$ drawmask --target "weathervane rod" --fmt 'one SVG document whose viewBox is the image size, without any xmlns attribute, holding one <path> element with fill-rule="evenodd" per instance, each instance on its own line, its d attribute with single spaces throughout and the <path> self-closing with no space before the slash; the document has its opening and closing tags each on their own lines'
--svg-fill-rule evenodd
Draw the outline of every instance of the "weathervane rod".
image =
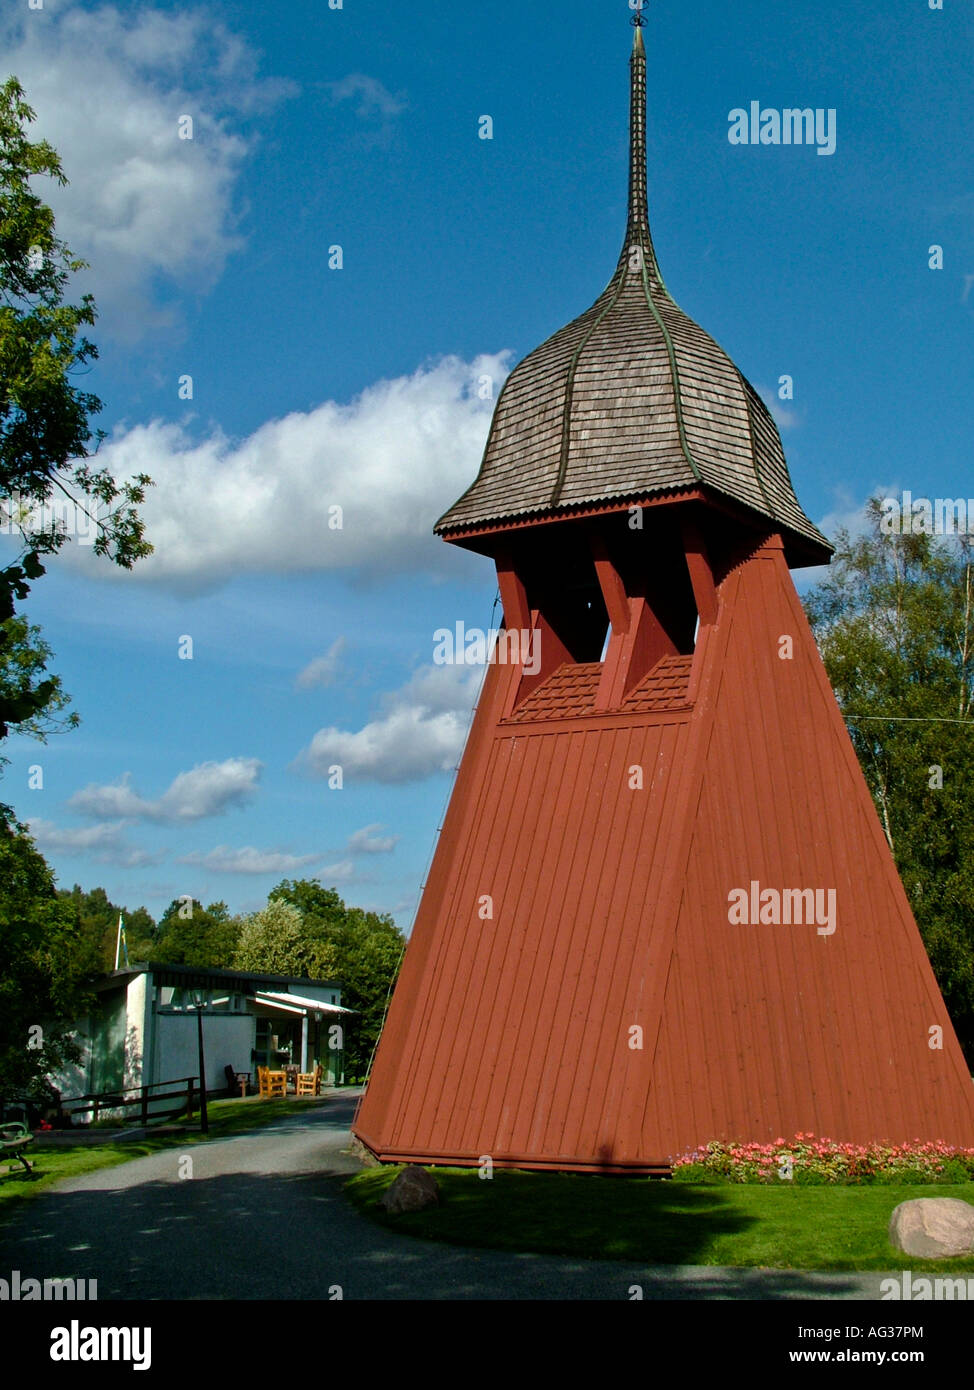
<svg viewBox="0 0 974 1390">
<path fill-rule="evenodd" d="M 643 12 L 645 0 L 629 0 L 629 7 L 634 13 L 630 22 L 635 28 L 646 27 L 647 21 Z"/>
</svg>

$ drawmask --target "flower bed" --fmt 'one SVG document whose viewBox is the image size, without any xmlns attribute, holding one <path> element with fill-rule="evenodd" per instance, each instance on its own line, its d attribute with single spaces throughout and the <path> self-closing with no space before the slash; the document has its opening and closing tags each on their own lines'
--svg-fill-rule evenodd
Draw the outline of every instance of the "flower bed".
<svg viewBox="0 0 974 1390">
<path fill-rule="evenodd" d="M 896 1146 L 850 1144 L 799 1132 L 792 1140 L 779 1139 L 772 1143 L 725 1143 L 715 1140 L 675 1159 L 672 1166 L 674 1178 L 684 1182 L 777 1183 L 792 1181 L 801 1184 L 904 1183 L 908 1184 L 974 1182 L 974 1148 L 960 1149 L 938 1142 L 916 1142 Z"/>
</svg>

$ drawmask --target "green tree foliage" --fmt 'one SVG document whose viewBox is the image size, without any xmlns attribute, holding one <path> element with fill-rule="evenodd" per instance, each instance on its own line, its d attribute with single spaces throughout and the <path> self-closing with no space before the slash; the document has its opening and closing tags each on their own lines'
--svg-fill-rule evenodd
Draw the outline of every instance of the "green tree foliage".
<svg viewBox="0 0 974 1390">
<path fill-rule="evenodd" d="M 243 920 L 234 961 L 235 968 L 249 971 L 327 979 L 332 973 L 333 959 L 326 946 L 305 930 L 305 920 L 297 908 L 281 900 L 271 899 L 265 908 Z"/>
<path fill-rule="evenodd" d="M 56 893 L 52 872 L 22 825 L 15 821 L 9 807 L 0 806 L 0 1053 L 0 1095 L 45 1095 L 44 1077 L 66 1061 L 77 1059 L 78 1051 L 70 1035 L 71 1024 L 87 1010 L 90 999 L 86 983 L 98 969 L 97 952 L 82 929 L 75 904 Z"/>
<path fill-rule="evenodd" d="M 45 742 L 49 733 L 76 727 L 80 721 L 76 712 L 65 713 L 71 701 L 64 691 L 59 677 L 47 675 L 47 664 L 52 654 L 49 645 L 44 641 L 39 627 L 29 624 L 22 615 L 14 615 L 0 625 L 0 705 L 9 712 L 20 711 L 26 716 L 18 722 L 18 732 Z M 35 698 L 42 690 L 44 695 L 42 704 Z M 0 766 L 8 760 L 0 758 Z"/>
<path fill-rule="evenodd" d="M 63 297 L 71 275 L 85 266 L 56 235 L 53 211 L 35 194 L 31 180 L 44 175 L 60 186 L 66 183 L 57 154 L 46 141 L 30 142 L 26 129 L 35 117 L 16 78 L 10 77 L 0 88 L 0 525 L 21 535 L 21 551 L 0 573 L 0 739 L 14 727 L 36 731 L 45 714 L 63 709 L 61 685 L 44 671 L 49 652 L 31 626 L 9 624 L 33 584 L 45 572 L 42 557 L 57 552 L 68 538 L 68 525 L 49 503 L 70 498 L 96 526 L 93 549 L 126 569 L 151 552 L 137 508 L 151 479 L 143 474 L 119 485 L 106 469 L 96 469 L 89 463 L 89 444 L 104 436 L 93 432 L 88 419 L 102 408 L 98 397 L 75 386 L 72 377 L 89 369 L 98 352 L 82 331 L 94 322 L 96 311 L 90 294 L 72 306 Z"/>
<path fill-rule="evenodd" d="M 345 1066 L 347 1080 L 364 1080 L 384 1019 L 388 998 L 396 978 L 406 941 L 390 916 L 346 906 L 336 891 L 307 880 L 285 880 L 271 892 L 270 898 L 291 904 L 301 914 L 305 936 L 330 947 L 332 966 L 322 977 L 333 978 L 342 985 L 342 1005 L 356 1011 L 346 1027 Z"/>
<path fill-rule="evenodd" d="M 305 922 L 306 931 L 310 934 L 327 936 L 332 931 L 338 928 L 344 920 L 346 910 L 344 902 L 335 888 L 324 888 L 319 882 L 312 880 L 289 880 L 285 879 L 270 892 L 269 900 L 282 900 L 290 903 L 299 910 Z"/>
<path fill-rule="evenodd" d="M 155 938 L 156 926 L 153 918 L 143 906 L 131 911 L 126 907 L 111 902 L 103 888 L 97 887 L 86 893 L 77 883 L 71 890 L 59 890 L 59 896 L 74 906 L 84 938 L 92 947 L 96 972 L 108 972 L 114 969 L 119 915 L 123 918 L 130 964 L 148 958 L 148 949 Z"/>
<path fill-rule="evenodd" d="M 336 941 L 336 977 L 343 984 L 342 1004 L 356 1011 L 350 1025 L 351 1039 L 346 1050 L 346 1071 L 348 1076 L 364 1081 L 384 1020 L 389 998 L 397 976 L 405 947 L 405 938 L 388 914 L 379 914 L 350 907 L 345 924 Z"/>
<path fill-rule="evenodd" d="M 926 534 L 884 534 L 879 500 L 872 499 L 869 534 L 854 537 L 839 531 L 836 555 L 823 581 L 806 596 L 805 606 L 935 972 L 968 1061 L 974 1064 L 974 737 L 974 568 L 967 538 L 936 539 Z"/>
<path fill-rule="evenodd" d="M 142 948 L 148 957 L 161 963 L 188 965 L 203 968 L 224 968 L 230 966 L 236 950 L 241 924 L 240 919 L 231 915 L 225 902 L 217 901 L 206 907 L 196 900 L 177 899 L 172 901 L 161 917 L 155 935 Z"/>
</svg>

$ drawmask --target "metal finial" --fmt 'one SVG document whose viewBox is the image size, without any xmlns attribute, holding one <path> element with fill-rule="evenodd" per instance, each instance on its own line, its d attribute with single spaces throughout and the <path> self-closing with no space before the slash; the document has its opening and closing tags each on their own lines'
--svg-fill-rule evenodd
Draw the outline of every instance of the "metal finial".
<svg viewBox="0 0 974 1390">
<path fill-rule="evenodd" d="M 643 13 L 643 10 L 646 0 L 629 0 L 630 7 L 635 12 L 631 20 L 631 24 L 638 29 L 646 26 L 648 22 Z"/>
</svg>

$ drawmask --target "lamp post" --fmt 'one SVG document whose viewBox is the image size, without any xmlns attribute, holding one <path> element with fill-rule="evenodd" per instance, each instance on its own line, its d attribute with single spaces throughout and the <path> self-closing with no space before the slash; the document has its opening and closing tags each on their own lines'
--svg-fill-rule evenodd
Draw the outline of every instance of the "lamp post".
<svg viewBox="0 0 974 1390">
<path fill-rule="evenodd" d="M 198 1060 L 200 1087 L 200 1118 L 201 1134 L 208 1135 L 208 1122 L 204 1047 L 202 1021 L 202 1013 L 205 1003 L 205 992 L 201 990 L 194 990 L 192 996 L 197 1011 L 198 1039 Z"/>
</svg>

